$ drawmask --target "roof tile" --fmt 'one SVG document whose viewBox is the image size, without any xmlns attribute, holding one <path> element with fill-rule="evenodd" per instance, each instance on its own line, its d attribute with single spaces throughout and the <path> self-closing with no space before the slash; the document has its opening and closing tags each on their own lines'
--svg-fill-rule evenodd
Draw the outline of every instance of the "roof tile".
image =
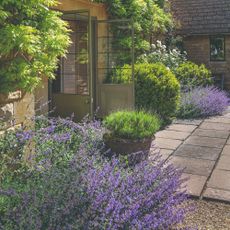
<svg viewBox="0 0 230 230">
<path fill-rule="evenodd" d="M 226 33 L 230 33 L 230 0 L 171 0 L 171 6 L 173 14 L 176 20 L 179 20 L 180 26 L 178 29 L 178 33 L 183 35 L 194 34 L 207 34 Z"/>
</svg>

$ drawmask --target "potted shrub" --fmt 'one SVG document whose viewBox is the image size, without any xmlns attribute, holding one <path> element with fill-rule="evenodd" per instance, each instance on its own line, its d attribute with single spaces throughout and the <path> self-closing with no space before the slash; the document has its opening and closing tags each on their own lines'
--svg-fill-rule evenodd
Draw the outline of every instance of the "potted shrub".
<svg viewBox="0 0 230 230">
<path fill-rule="evenodd" d="M 157 116 L 141 111 L 120 111 L 111 114 L 105 118 L 103 123 L 107 131 L 104 135 L 104 141 L 107 148 L 118 155 L 128 156 L 129 162 L 136 163 L 147 158 L 151 144 L 154 138 L 154 134 L 159 130 L 160 126 L 160 121 Z"/>
</svg>

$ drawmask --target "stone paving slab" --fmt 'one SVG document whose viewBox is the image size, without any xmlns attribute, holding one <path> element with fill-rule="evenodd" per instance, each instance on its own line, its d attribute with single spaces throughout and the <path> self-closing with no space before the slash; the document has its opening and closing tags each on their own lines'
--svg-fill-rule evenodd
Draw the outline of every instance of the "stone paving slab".
<svg viewBox="0 0 230 230">
<path fill-rule="evenodd" d="M 178 119 L 174 121 L 173 120 L 173 124 L 181 124 L 190 125 L 194 125 L 198 126 L 204 121 L 199 119 L 191 120 L 187 119 L 183 120 Z"/>
<path fill-rule="evenodd" d="M 230 171 L 220 170 L 215 169 L 211 176 L 211 177 L 208 182 L 207 187 L 210 188 L 225 190 L 230 191 Z"/>
<path fill-rule="evenodd" d="M 226 145 L 223 150 L 222 155 L 226 155 L 230 156 L 230 145 Z"/>
<path fill-rule="evenodd" d="M 230 117 L 228 118 L 229 117 L 220 116 L 219 117 L 209 118 L 211 119 L 206 119 L 207 122 L 221 123 L 226 124 L 230 124 Z"/>
<path fill-rule="evenodd" d="M 230 171 L 230 155 L 228 156 L 229 155 L 225 155 L 221 156 L 221 157 L 216 167 L 216 169 L 225 170 L 226 170 Z"/>
<path fill-rule="evenodd" d="M 184 140 L 191 134 L 188 132 L 184 132 L 174 131 L 168 130 L 164 130 L 159 132 L 154 136 L 161 138 L 164 138 L 178 140 Z"/>
<path fill-rule="evenodd" d="M 225 139 L 215 138 L 205 137 L 195 136 L 191 136 L 185 141 L 185 144 L 187 144 L 201 146 L 208 147 L 219 148 L 223 148 L 226 142 L 226 140 Z"/>
<path fill-rule="evenodd" d="M 150 154 L 149 157 L 150 161 L 152 159 L 154 159 L 155 155 L 156 154 L 160 153 L 161 156 L 164 161 L 168 160 L 170 156 L 171 156 L 174 151 L 174 150 L 165 149 L 161 149 L 161 150 L 158 148 L 154 148 L 150 150 Z"/>
<path fill-rule="evenodd" d="M 172 163 L 176 166 L 184 169 L 183 178 L 188 177 L 189 179 L 186 183 L 189 194 L 197 197 L 213 199 L 230 202 L 230 106 L 229 111 L 225 115 L 203 120 L 175 120 L 172 125 L 168 126 L 164 131 L 160 131 L 156 136 L 156 142 L 161 151 L 162 156 L 168 163 Z"/>
<path fill-rule="evenodd" d="M 193 158 L 183 157 L 175 156 L 171 156 L 173 157 L 169 160 L 176 166 L 182 168 L 184 168 L 184 172 L 188 174 L 190 174 L 204 176 L 208 177 L 212 171 L 215 164 L 215 161 L 206 160 L 202 160 Z"/>
<path fill-rule="evenodd" d="M 182 179 L 188 178 L 189 179 L 185 184 L 187 187 L 187 191 L 189 195 L 196 196 L 200 197 L 202 192 L 203 188 L 205 185 L 207 178 L 208 177 L 202 176 L 201 176 L 189 174 L 184 173 L 182 176 Z"/>
<path fill-rule="evenodd" d="M 181 146 L 182 141 L 178 140 L 175 140 L 163 138 L 156 138 L 154 142 L 155 142 L 156 146 L 160 148 L 161 149 L 168 149 L 173 150 L 177 149 L 180 144 Z"/>
<path fill-rule="evenodd" d="M 230 137 L 227 142 L 227 145 L 230 145 Z"/>
<path fill-rule="evenodd" d="M 179 131 L 184 132 L 190 132 L 190 133 L 194 131 L 197 127 L 198 126 L 192 125 L 177 124 L 173 124 L 169 126 L 168 125 L 167 130 Z"/>
<path fill-rule="evenodd" d="M 229 132 L 228 131 L 212 130 L 207 130 L 198 128 L 198 129 L 195 130 L 192 135 L 197 136 L 211 137 L 216 138 L 220 138 L 227 139 L 229 135 Z"/>
<path fill-rule="evenodd" d="M 230 131 L 230 124 L 226 124 L 220 123 L 208 122 L 206 121 L 202 123 L 199 128 L 202 129 L 215 130 L 226 131 Z"/>
<path fill-rule="evenodd" d="M 160 153 L 161 154 L 163 159 L 166 160 L 167 159 L 172 155 L 173 151 L 174 150 L 162 149 Z"/>
<path fill-rule="evenodd" d="M 229 112 L 223 115 L 223 117 L 230 118 L 230 110 Z"/>
<path fill-rule="evenodd" d="M 214 199 L 224 201 L 230 202 L 230 191 L 217 189 L 209 188 L 207 188 L 204 193 L 203 196 L 205 198 Z"/>
<path fill-rule="evenodd" d="M 222 150 L 223 149 L 215 148 L 211 148 L 199 146 L 190 145 L 186 144 L 182 144 L 174 153 L 174 155 L 178 156 L 194 158 L 202 159 L 207 160 L 211 160 L 216 161 L 219 156 Z"/>
</svg>

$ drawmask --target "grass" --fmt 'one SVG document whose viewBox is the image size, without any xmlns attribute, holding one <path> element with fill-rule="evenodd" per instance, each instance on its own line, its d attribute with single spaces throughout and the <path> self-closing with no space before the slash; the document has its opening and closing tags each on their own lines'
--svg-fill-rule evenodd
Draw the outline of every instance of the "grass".
<svg viewBox="0 0 230 230">
<path fill-rule="evenodd" d="M 121 138 L 130 139 L 138 139 L 149 138 L 153 136 L 159 129 L 161 125 L 161 122 L 159 118 L 155 115 L 141 111 L 120 111 L 113 113 L 106 117 L 103 123 L 106 128 L 110 131 L 113 136 Z"/>
</svg>

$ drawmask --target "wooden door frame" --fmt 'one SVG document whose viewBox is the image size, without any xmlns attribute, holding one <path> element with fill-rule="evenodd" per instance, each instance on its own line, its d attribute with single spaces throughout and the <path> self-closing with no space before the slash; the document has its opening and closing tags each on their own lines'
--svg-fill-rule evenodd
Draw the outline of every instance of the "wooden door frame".
<svg viewBox="0 0 230 230">
<path fill-rule="evenodd" d="M 88 32 L 89 36 L 88 40 L 89 54 L 88 52 L 89 58 L 89 72 L 88 81 L 89 87 L 90 107 L 90 116 L 92 119 L 95 110 L 96 108 L 96 97 L 95 99 L 96 91 L 96 67 L 97 59 L 96 55 L 97 43 L 97 29 L 96 25 L 97 17 L 94 17 L 90 15 L 90 10 L 76 10 L 72 11 L 62 11 L 63 14 L 68 14 L 75 13 L 80 15 L 82 13 L 87 13 L 89 25 Z M 48 93 L 49 101 L 51 101 L 51 107 L 50 105 L 49 111 L 51 111 L 52 105 L 52 93 L 53 95 L 52 85 L 50 81 L 49 82 Z M 60 84 L 62 84 L 62 79 L 61 81 L 60 79 Z M 62 85 L 60 86 L 62 89 Z"/>
</svg>

